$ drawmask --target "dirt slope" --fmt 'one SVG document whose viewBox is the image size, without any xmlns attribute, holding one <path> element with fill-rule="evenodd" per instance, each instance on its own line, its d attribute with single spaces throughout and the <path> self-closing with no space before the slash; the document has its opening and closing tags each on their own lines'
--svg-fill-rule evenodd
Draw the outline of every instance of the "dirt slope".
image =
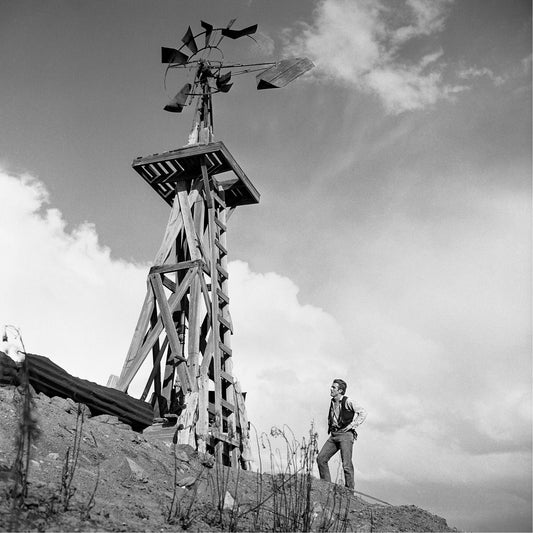
<svg viewBox="0 0 533 533">
<path fill-rule="evenodd" d="M 392 506 L 370 503 L 346 493 L 345 489 L 314 479 L 309 487 L 304 477 L 285 478 L 242 471 L 237 472 L 214 464 L 211 456 L 200 456 L 188 446 L 175 446 L 149 435 L 136 433 L 113 417 L 106 415 L 91 418 L 89 413 L 82 417 L 74 401 L 38 395 L 33 397 L 32 415 L 41 434 L 31 444 L 31 457 L 27 473 L 27 496 L 14 498 L 13 491 L 18 470 L 14 468 L 23 400 L 20 387 L 4 386 L 0 388 L 0 530 L 39 531 L 173 531 L 181 530 L 204 531 L 310 530 L 319 531 L 452 531 L 444 519 L 413 506 Z"/>
</svg>

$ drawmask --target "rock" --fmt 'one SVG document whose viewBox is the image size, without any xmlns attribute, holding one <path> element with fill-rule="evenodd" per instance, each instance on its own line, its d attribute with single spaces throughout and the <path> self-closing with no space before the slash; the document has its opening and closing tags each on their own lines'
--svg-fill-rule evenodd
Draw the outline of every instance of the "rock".
<svg viewBox="0 0 533 533">
<path fill-rule="evenodd" d="M 69 398 L 62 398 L 58 396 L 53 396 L 55 397 L 50 398 L 49 403 L 64 410 L 65 412 L 70 413 L 77 413 L 78 408 L 78 404 L 73 400 Z"/>
<path fill-rule="evenodd" d="M 177 481 L 177 484 L 181 487 L 187 487 L 192 485 L 196 482 L 196 478 L 193 476 L 188 476 L 178 477 L 176 481 Z"/>
<path fill-rule="evenodd" d="M 145 472 L 143 468 L 139 466 L 136 462 L 129 458 L 125 457 L 120 469 L 121 473 L 126 479 L 130 479 L 136 481 L 146 483 L 149 479 Z"/>
<path fill-rule="evenodd" d="M 91 418 L 91 420 L 96 422 L 105 423 L 113 425 L 117 425 L 121 423 L 118 418 L 117 416 L 105 414 L 101 414 L 103 415 L 98 415 Z"/>
<path fill-rule="evenodd" d="M 47 459 L 52 460 L 58 460 L 59 458 L 59 454 L 54 452 L 52 452 L 47 455 Z"/>
<path fill-rule="evenodd" d="M 119 420 L 117 416 L 107 414 L 97 415 L 98 416 L 91 417 L 91 420 L 97 422 L 102 423 L 106 423 L 118 428 L 123 429 L 132 430 L 131 426 L 128 425 Z"/>
<path fill-rule="evenodd" d="M 186 452 L 186 451 L 180 449 L 176 449 L 176 450 L 175 454 L 177 459 L 184 462 L 189 462 L 189 457 Z"/>
<path fill-rule="evenodd" d="M 204 466 L 208 468 L 213 468 L 215 461 L 214 457 L 210 454 L 206 453 L 200 453 L 198 457 L 199 458 L 199 462 Z"/>
<path fill-rule="evenodd" d="M 228 490 L 227 491 L 224 498 L 223 508 L 228 510 L 232 510 L 233 509 L 235 500 Z"/>
<path fill-rule="evenodd" d="M 191 446 L 187 444 L 179 444 L 181 445 L 176 445 L 176 454 L 179 454 L 178 453 L 182 456 L 187 456 L 187 461 L 189 461 L 197 457 L 197 451 Z"/>
</svg>

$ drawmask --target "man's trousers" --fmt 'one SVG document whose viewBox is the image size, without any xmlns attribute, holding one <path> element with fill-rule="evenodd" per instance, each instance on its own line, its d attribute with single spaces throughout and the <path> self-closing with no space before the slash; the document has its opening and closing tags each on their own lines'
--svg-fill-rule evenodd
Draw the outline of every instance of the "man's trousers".
<svg viewBox="0 0 533 533">
<path fill-rule="evenodd" d="M 332 456 L 340 450 L 345 480 L 345 486 L 350 489 L 354 490 L 354 469 L 352 461 L 352 455 L 354 439 L 354 435 L 352 431 L 346 432 L 332 432 L 330 436 L 321 449 L 317 457 L 317 461 L 320 478 L 331 482 L 330 473 L 328 463 Z"/>
</svg>

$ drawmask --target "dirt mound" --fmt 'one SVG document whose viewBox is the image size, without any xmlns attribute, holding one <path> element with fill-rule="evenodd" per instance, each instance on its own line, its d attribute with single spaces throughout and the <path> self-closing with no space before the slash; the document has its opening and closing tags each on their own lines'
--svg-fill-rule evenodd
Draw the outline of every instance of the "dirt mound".
<svg viewBox="0 0 533 533">
<path fill-rule="evenodd" d="M 67 399 L 50 398 L 42 394 L 32 396 L 31 414 L 39 433 L 30 444 L 30 459 L 26 469 L 24 461 L 17 461 L 17 438 L 24 430 L 20 423 L 24 402 L 23 389 L 7 386 L 0 389 L 0 530 L 65 531 L 174 531 L 179 530 L 208 531 L 285 531 L 289 530 L 338 531 L 453 531 L 444 519 L 412 506 L 392 506 L 370 503 L 347 492 L 344 488 L 306 476 L 262 475 L 247 471 L 237 471 L 215 464 L 211 456 L 199 454 L 189 446 L 177 446 L 148 431 L 143 434 L 137 433 L 113 416 L 105 415 L 91 417 L 87 409 Z M 26 491 L 20 480 L 26 480 Z"/>
</svg>

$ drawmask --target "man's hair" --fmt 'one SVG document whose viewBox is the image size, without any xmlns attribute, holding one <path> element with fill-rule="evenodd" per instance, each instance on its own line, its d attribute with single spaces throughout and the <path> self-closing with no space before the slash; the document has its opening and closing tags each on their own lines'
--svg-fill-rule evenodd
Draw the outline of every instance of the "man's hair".
<svg viewBox="0 0 533 533">
<path fill-rule="evenodd" d="M 333 383 L 336 383 L 338 386 L 339 390 L 341 390 L 343 394 L 345 394 L 347 387 L 347 385 L 345 381 L 337 378 L 333 380 Z"/>
</svg>

